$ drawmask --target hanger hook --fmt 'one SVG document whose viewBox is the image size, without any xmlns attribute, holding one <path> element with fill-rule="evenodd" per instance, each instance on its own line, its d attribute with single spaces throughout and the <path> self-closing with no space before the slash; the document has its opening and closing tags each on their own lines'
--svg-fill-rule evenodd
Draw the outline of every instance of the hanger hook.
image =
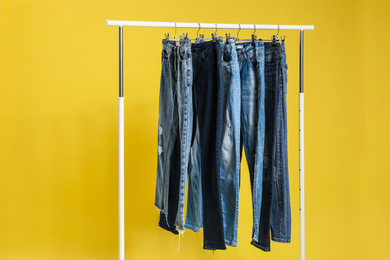
<svg viewBox="0 0 390 260">
<path fill-rule="evenodd" d="M 197 28 L 199 28 L 197 32 L 197 37 L 198 39 L 198 34 L 201 28 L 199 21 L 198 24 L 199 27 Z"/>
<path fill-rule="evenodd" d="M 251 34 L 254 35 L 257 29 L 256 26 L 256 24 L 254 24 L 254 32 Z"/>
<path fill-rule="evenodd" d="M 279 36 L 279 23 L 278 25 L 278 29 L 277 36 Z"/>
<path fill-rule="evenodd" d="M 175 21 L 175 34 L 174 38 L 178 37 L 176 35 L 177 26 L 176 25 L 177 23 Z"/>
<path fill-rule="evenodd" d="M 215 23 L 215 27 L 216 29 L 214 33 L 216 35 L 218 29 L 217 24 L 218 23 Z"/>
<path fill-rule="evenodd" d="M 239 37 L 239 33 L 241 29 L 241 26 L 238 22 L 239 27 L 239 31 L 237 33 L 237 37 L 235 38 L 239 39 L 238 35 Z"/>
</svg>

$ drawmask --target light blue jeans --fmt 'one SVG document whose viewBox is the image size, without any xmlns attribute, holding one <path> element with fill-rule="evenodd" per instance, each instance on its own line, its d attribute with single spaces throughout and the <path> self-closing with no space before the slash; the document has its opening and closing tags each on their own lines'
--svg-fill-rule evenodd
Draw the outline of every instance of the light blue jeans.
<svg viewBox="0 0 390 260">
<path fill-rule="evenodd" d="M 241 101 L 240 74 L 235 43 L 232 39 L 226 43 L 218 41 L 216 47 L 217 47 L 218 65 L 219 92 L 218 97 L 218 120 L 221 122 L 216 126 L 222 126 L 222 130 L 217 128 L 217 144 L 217 166 L 219 166 L 221 191 L 223 223 L 224 227 L 225 243 L 231 246 L 237 246 L 237 240 L 238 219 L 239 199 L 240 173 L 240 129 Z"/>
<path fill-rule="evenodd" d="M 237 45 L 237 49 L 241 78 L 241 136 L 242 140 L 240 149 L 244 148 L 249 170 L 252 196 L 253 218 L 253 223 L 252 238 L 257 238 L 259 233 L 259 223 L 262 198 L 263 160 L 264 147 L 265 119 L 264 105 L 265 95 L 264 62 L 264 42 L 255 42 L 255 46 L 250 42 L 248 43 L 241 43 Z"/>
</svg>

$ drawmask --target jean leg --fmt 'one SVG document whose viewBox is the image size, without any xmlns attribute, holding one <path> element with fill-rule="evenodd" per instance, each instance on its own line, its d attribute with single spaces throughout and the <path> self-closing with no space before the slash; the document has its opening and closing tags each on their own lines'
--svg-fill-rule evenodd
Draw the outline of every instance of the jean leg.
<svg viewBox="0 0 390 260">
<path fill-rule="evenodd" d="M 160 214 L 158 226 L 164 229 L 173 233 L 174 234 L 178 234 L 175 224 L 177 216 L 178 211 L 179 193 L 179 187 L 180 165 L 180 160 L 176 160 L 180 155 L 180 139 L 178 135 L 177 136 L 171 158 L 170 157 L 169 186 L 168 205 L 169 205 L 167 214 L 164 214 L 161 210 Z M 179 129 L 178 124 L 176 130 L 178 133 Z"/>
<path fill-rule="evenodd" d="M 240 80 L 237 56 L 234 41 L 228 43 L 217 42 L 218 68 L 218 85 L 219 89 L 218 104 L 218 116 L 217 141 L 221 141 L 217 146 L 217 164 L 219 168 L 220 174 L 222 202 L 222 210 L 224 226 L 225 243 L 232 246 L 237 246 L 238 214 L 239 188 L 240 154 L 240 96 L 240 88 L 239 84 Z"/>
<path fill-rule="evenodd" d="M 287 71 L 286 57 L 284 51 L 284 44 L 280 46 L 282 48 L 279 66 L 279 85 L 277 103 L 277 108 L 278 106 L 276 121 L 277 119 L 277 132 L 276 136 L 277 140 L 276 142 L 277 146 L 276 155 L 276 170 L 274 174 L 274 195 L 271 213 L 271 226 L 272 240 L 284 243 L 289 243 L 291 240 L 291 216 L 290 199 L 289 184 L 288 169 L 287 146 L 287 106 L 286 102 L 287 78 Z"/>
<path fill-rule="evenodd" d="M 264 146 L 263 165 L 262 188 L 262 193 L 260 214 L 259 223 L 259 233 L 258 237 L 253 239 L 251 243 L 255 246 L 262 250 L 267 252 L 270 251 L 270 219 L 271 215 L 272 195 L 272 183 L 273 161 L 273 155 L 274 145 L 273 147 L 274 139 L 273 130 L 274 114 L 273 103 L 274 91 L 266 89 L 265 96 L 265 129 Z"/>
<path fill-rule="evenodd" d="M 191 148 L 190 157 L 188 188 L 187 210 L 185 228 L 198 232 L 203 226 L 202 198 L 201 179 L 201 167 L 200 150 L 199 129 L 199 125 L 200 124 L 196 123 L 195 135 L 194 142 Z"/>
<path fill-rule="evenodd" d="M 179 207 L 178 211 L 177 224 L 179 232 L 184 232 L 184 208 L 188 174 L 189 156 L 190 151 L 192 134 L 193 117 L 192 82 L 193 75 L 192 66 L 191 43 L 188 38 L 178 49 L 178 80 L 178 102 L 180 138 L 181 142 L 180 159 L 181 164 L 180 167 L 180 176 Z"/>
</svg>

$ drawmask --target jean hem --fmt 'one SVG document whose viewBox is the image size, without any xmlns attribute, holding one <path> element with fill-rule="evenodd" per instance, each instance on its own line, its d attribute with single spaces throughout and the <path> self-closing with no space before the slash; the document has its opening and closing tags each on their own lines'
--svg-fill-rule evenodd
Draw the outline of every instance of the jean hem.
<svg viewBox="0 0 390 260">
<path fill-rule="evenodd" d="M 208 250 L 226 250 L 226 246 L 224 244 L 223 246 L 217 245 L 219 246 L 215 245 L 205 245 L 204 244 L 203 249 Z"/>
<path fill-rule="evenodd" d="M 255 247 L 260 249 L 265 252 L 270 252 L 270 247 L 264 246 L 253 240 L 252 239 L 251 245 L 255 246 Z"/>
<path fill-rule="evenodd" d="M 160 225 L 157 226 L 163 229 L 176 235 L 180 233 L 179 232 L 175 230 L 174 230 L 171 228 L 167 226 L 163 225 L 158 224 Z"/>
<path fill-rule="evenodd" d="M 272 241 L 278 242 L 281 243 L 291 243 L 291 239 L 280 238 L 272 236 Z"/>
<path fill-rule="evenodd" d="M 185 224 L 185 228 L 193 231 L 197 233 L 199 233 L 200 229 L 200 228 L 189 224 Z"/>
<path fill-rule="evenodd" d="M 230 241 L 225 239 L 225 244 L 229 246 L 236 247 L 237 245 L 237 241 Z"/>
<path fill-rule="evenodd" d="M 183 227 L 181 226 L 177 226 L 177 230 L 182 231 L 186 230 L 185 229 L 184 225 Z"/>
<path fill-rule="evenodd" d="M 156 206 L 158 210 L 162 211 L 163 214 L 167 215 L 168 213 L 168 212 L 163 210 L 162 207 L 158 206 L 155 202 L 154 206 Z"/>
</svg>

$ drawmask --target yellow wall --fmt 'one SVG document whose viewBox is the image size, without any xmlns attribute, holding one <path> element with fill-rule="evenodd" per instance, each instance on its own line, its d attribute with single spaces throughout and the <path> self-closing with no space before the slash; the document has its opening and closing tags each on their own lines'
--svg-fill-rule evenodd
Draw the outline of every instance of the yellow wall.
<svg viewBox="0 0 390 260">
<path fill-rule="evenodd" d="M 0 259 L 8 260 L 27 259 L 117 259 L 117 107 L 118 85 L 118 28 L 105 26 L 105 19 L 158 21 L 285 24 L 315 24 L 315 31 L 305 33 L 306 152 L 307 259 L 390 259 L 389 242 L 390 220 L 390 169 L 388 161 L 390 141 L 388 63 L 389 59 L 389 4 L 385 1 L 285 1 L 212 1 L 208 0 L 138 1 L 95 1 L 3 0 L 0 4 Z M 157 228 L 158 213 L 154 205 L 161 39 L 165 33 L 174 34 L 174 29 L 124 28 L 126 143 L 126 257 L 132 259 L 299 259 L 298 132 L 298 100 L 299 32 L 280 32 L 286 35 L 288 71 L 288 136 L 292 209 L 292 244 L 272 244 L 271 253 L 265 253 L 250 245 L 251 211 L 248 170 L 243 161 L 238 247 L 213 253 L 202 249 L 203 235 L 187 231 L 181 241 L 180 253 L 176 252 L 179 238 Z M 260 37 L 266 38 L 276 32 L 257 31 Z M 178 29 L 178 33 L 188 32 L 193 38 L 197 31 Z M 252 31 L 241 31 L 241 37 L 249 37 Z M 203 30 L 208 36 L 213 30 Z"/>
</svg>

